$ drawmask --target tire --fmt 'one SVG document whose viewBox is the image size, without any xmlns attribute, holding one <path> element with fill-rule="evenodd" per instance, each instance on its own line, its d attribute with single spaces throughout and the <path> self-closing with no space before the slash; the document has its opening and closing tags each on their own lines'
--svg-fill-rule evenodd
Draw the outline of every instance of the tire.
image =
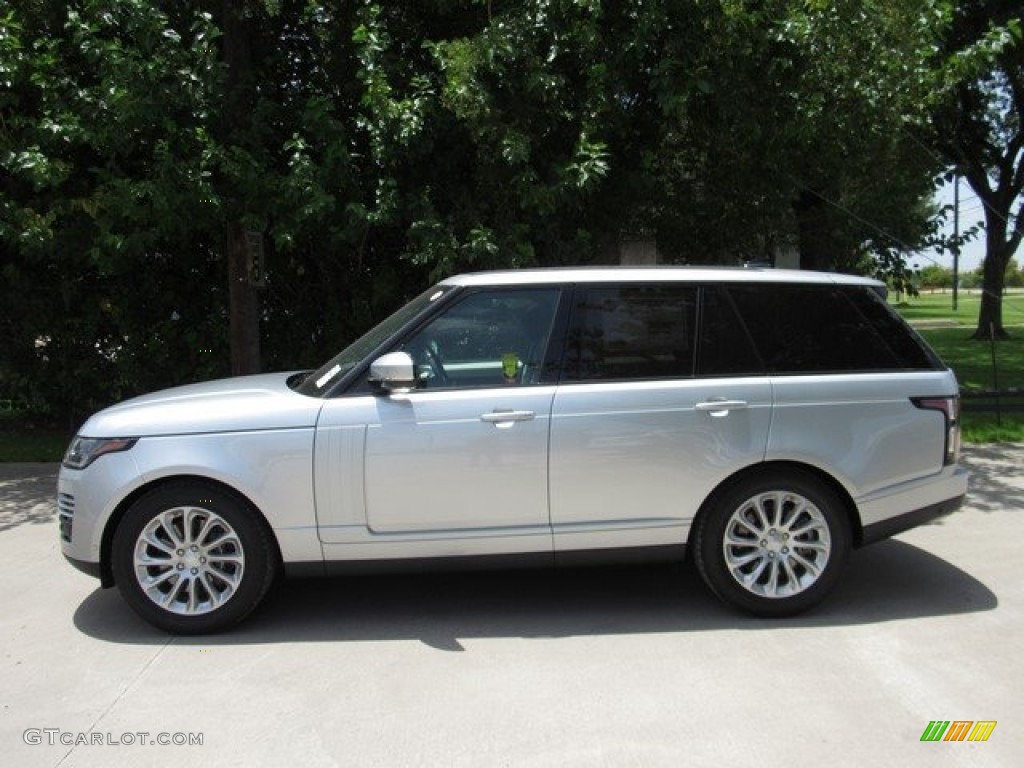
<svg viewBox="0 0 1024 768">
<path fill-rule="evenodd" d="M 850 525 L 843 503 L 834 491 L 811 474 L 797 470 L 758 473 L 742 478 L 708 501 L 698 517 L 693 548 L 698 571 L 709 588 L 723 601 L 752 614 L 763 617 L 780 617 L 798 614 L 817 604 L 834 588 L 840 577 L 851 547 Z"/>
<path fill-rule="evenodd" d="M 277 568 L 276 552 L 265 524 L 254 509 L 219 487 L 198 482 L 181 482 L 159 487 L 139 498 L 127 511 L 114 533 L 110 560 L 116 584 L 128 605 L 146 621 L 170 633 L 183 635 L 221 632 L 237 624 L 259 605 L 274 579 Z"/>
</svg>

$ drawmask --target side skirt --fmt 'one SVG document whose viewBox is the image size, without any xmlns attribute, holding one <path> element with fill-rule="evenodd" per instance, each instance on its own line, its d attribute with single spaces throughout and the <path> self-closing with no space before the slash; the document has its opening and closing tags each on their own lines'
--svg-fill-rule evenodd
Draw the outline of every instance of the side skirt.
<svg viewBox="0 0 1024 768">
<path fill-rule="evenodd" d="M 602 565 L 634 564 L 679 561 L 685 558 L 686 544 L 657 546 L 533 553 L 449 557 L 285 563 L 285 573 L 288 578 L 298 578 L 383 573 L 412 573 L 526 569 L 587 567 Z"/>
</svg>

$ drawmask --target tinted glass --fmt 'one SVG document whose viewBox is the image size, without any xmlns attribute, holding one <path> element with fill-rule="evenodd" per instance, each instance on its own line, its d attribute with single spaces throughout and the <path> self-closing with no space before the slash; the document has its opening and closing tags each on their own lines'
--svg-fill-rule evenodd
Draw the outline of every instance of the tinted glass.
<svg viewBox="0 0 1024 768">
<path fill-rule="evenodd" d="M 626 285 L 614 287 L 581 286 L 577 292 L 568 344 L 566 374 L 569 381 L 603 381 L 691 377 L 693 373 L 697 288 L 690 286 L 666 285 Z"/>
<path fill-rule="evenodd" d="M 905 368 L 883 336 L 858 308 L 851 295 L 867 289 L 847 289 L 831 286 L 761 284 L 757 286 L 732 286 L 727 289 L 751 335 L 768 371 L 775 373 L 791 373 L 892 370 Z"/>
<path fill-rule="evenodd" d="M 764 373 L 764 368 L 752 344 L 751 339 L 725 291 L 721 288 L 707 287 L 703 292 L 700 327 L 700 336 L 697 353 L 697 376 L 757 375 Z"/>
<path fill-rule="evenodd" d="M 857 309 L 866 317 L 884 340 L 902 368 L 912 370 L 940 369 L 944 368 L 931 351 L 899 316 L 889 308 L 884 299 L 874 292 L 869 290 L 862 291 L 849 291 L 848 296 Z"/>
<path fill-rule="evenodd" d="M 411 336 L 401 347 L 413 357 L 420 386 L 426 388 L 456 388 L 528 385 L 538 383 L 560 295 L 559 288 L 503 289 L 474 292 L 460 300 Z"/>
</svg>

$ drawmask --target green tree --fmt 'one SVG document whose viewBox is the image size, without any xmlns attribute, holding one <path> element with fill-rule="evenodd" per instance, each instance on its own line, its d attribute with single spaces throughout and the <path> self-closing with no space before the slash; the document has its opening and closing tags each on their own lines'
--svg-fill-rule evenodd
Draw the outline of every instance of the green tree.
<svg viewBox="0 0 1024 768">
<path fill-rule="evenodd" d="M 190 285 L 209 283 L 214 273 L 210 242 L 200 232 L 211 213 L 205 204 L 208 144 L 200 120 L 216 74 L 203 50 L 216 35 L 207 16 L 172 19 L 148 2 L 93 2 L 72 4 L 40 1 L 13 3 L 0 16 L 0 166 L 4 172 L 0 208 L 0 246 L 2 253 L 4 363 L 17 383 L 20 398 L 70 416 L 95 406 L 97 393 L 106 389 L 113 397 L 162 382 L 170 366 L 184 379 L 210 370 L 210 357 L 198 350 L 219 347 L 215 293 L 190 291 Z"/>
<path fill-rule="evenodd" d="M 559 0 L 318 3 L 307 0 L 18 0 L 0 11 L 0 293 L 12 311 L 0 319 L 5 340 L 0 376 L 8 387 L 63 414 L 79 413 L 133 392 L 232 371 L 310 367 L 434 278 L 464 269 L 615 262 L 624 238 L 654 238 L 664 260 L 681 263 L 735 263 L 799 246 L 805 267 L 901 272 L 904 253 L 930 237 L 927 199 L 936 163 L 901 126 L 919 119 L 944 0 L 855 1 L 725 0 L 715 2 Z"/>
<path fill-rule="evenodd" d="M 402 241 L 389 233 L 374 234 L 368 211 L 378 190 L 378 171 L 357 116 L 363 94 L 357 78 L 356 9 L 335 12 L 305 1 L 238 4 L 96 0 L 71 3 L 19 2 L 0 12 L 0 165 L 3 169 L 0 224 L 2 316 L 3 352 L 0 377 L 13 396 L 74 420 L 96 407 L 141 391 L 208 376 L 256 369 L 260 359 L 270 367 L 311 366 L 419 287 L 427 278 L 395 259 Z M 264 290 L 248 284 L 248 254 L 236 248 L 242 232 L 258 234 L 265 248 Z M 232 294 L 241 281 L 248 308 L 231 344 Z M 235 13 L 237 24 L 230 64 L 222 29 L 226 12 Z"/>
<path fill-rule="evenodd" d="M 918 277 L 921 287 L 925 289 L 941 289 L 945 290 L 952 287 L 952 270 L 937 264 L 929 264 L 920 270 Z"/>
<path fill-rule="evenodd" d="M 735 263 L 742 258 L 762 258 L 781 245 L 799 245 L 805 267 L 863 270 L 867 253 L 891 268 L 902 262 L 900 252 L 924 243 L 933 211 L 926 204 L 938 163 L 901 130 L 906 111 L 922 101 L 926 83 L 906 77 L 905 62 L 918 56 L 935 31 L 916 3 L 768 3 L 576 2 L 556 1 L 488 6 L 488 15 L 459 14 L 456 36 L 430 38 L 427 25 L 406 7 L 371 6 L 360 34 L 366 72 L 372 72 L 364 105 L 382 167 L 392 169 L 385 198 L 396 217 L 409 216 L 410 256 L 445 271 L 507 259 L 516 264 L 615 260 L 622 236 L 653 237 L 667 259 L 695 263 Z M 422 181 L 402 200 L 405 173 Z M 430 168 L 411 170 L 425 156 Z"/>
<path fill-rule="evenodd" d="M 1005 287 L 1010 288 L 1020 288 L 1024 287 L 1024 270 L 1019 263 L 1015 259 L 1011 259 L 1007 267 L 1005 278 Z"/>
<path fill-rule="evenodd" d="M 1024 13 L 1020 3 L 1013 0 L 958 0 L 934 67 L 943 78 L 934 101 L 931 139 L 984 204 L 986 254 L 983 264 L 983 292 L 975 339 L 1006 338 L 1002 314 L 1002 295 L 1009 263 L 1024 237 L 1024 38 L 1022 32 Z"/>
</svg>

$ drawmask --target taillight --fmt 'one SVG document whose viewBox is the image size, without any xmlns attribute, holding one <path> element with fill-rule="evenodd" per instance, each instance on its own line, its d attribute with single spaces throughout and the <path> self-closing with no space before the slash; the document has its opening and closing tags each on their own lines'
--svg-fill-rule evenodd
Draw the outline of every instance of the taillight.
<svg viewBox="0 0 1024 768">
<path fill-rule="evenodd" d="M 959 396 L 939 398 L 928 397 L 910 398 L 915 406 L 922 409 L 939 411 L 944 415 L 946 428 L 944 464 L 949 465 L 957 463 L 959 458 L 960 444 Z"/>
</svg>

